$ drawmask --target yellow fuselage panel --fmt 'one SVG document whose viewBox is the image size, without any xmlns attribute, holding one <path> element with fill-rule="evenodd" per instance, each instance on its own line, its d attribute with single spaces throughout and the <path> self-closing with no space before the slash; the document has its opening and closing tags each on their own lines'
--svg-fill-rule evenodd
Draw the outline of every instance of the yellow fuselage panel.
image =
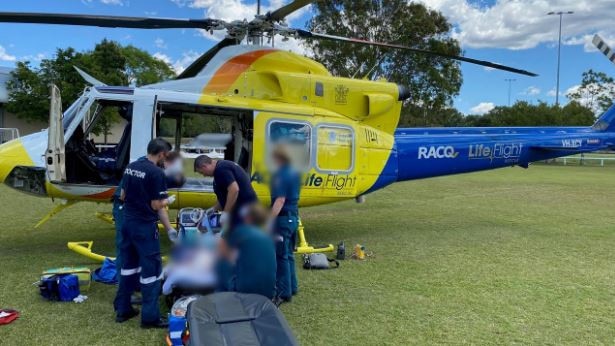
<svg viewBox="0 0 615 346">
<path fill-rule="evenodd" d="M 0 183 L 4 182 L 6 178 L 16 166 L 31 166 L 34 164 L 27 151 L 21 139 L 16 139 L 0 145 Z"/>
<path fill-rule="evenodd" d="M 322 65 L 310 59 L 288 52 L 273 50 L 256 50 L 235 57 L 222 64 L 203 87 L 198 103 L 205 105 L 254 110 L 254 133 L 252 147 L 251 176 L 253 186 L 263 204 L 269 204 L 269 187 L 270 167 L 268 160 L 271 148 L 269 126 L 272 121 L 296 122 L 308 125 L 311 130 L 311 142 L 316 144 L 309 147 L 309 162 L 303 174 L 300 206 L 309 206 L 335 202 L 356 197 L 368 191 L 378 179 L 391 155 L 394 145 L 394 132 L 399 120 L 401 102 L 397 101 L 399 90 L 396 84 L 379 81 L 359 80 L 332 77 Z M 57 198 L 106 202 L 110 200 L 114 187 L 79 186 L 47 183 L 48 195 Z M 179 189 L 171 192 L 178 195 L 178 201 L 173 207 L 209 207 L 217 201 L 212 191 Z"/>
</svg>

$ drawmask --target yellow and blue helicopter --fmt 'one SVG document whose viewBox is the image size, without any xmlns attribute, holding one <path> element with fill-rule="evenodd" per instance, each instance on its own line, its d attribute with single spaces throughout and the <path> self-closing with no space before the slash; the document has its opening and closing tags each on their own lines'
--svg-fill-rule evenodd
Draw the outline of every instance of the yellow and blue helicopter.
<svg viewBox="0 0 615 346">
<path fill-rule="evenodd" d="M 490 62 L 386 43 L 354 39 L 291 28 L 284 23 L 284 17 L 314 1 L 298 0 L 272 12 L 257 15 L 253 21 L 224 22 L 216 19 L 176 19 L 28 13 L 0 13 L 0 22 L 79 25 L 149 29 L 188 28 L 226 31 L 228 36 L 200 57 L 174 80 L 140 87 L 108 86 L 79 70 L 84 79 L 91 84 L 69 108 L 62 111 L 58 88 L 52 87 L 49 129 L 0 145 L 0 182 L 21 192 L 68 201 L 52 211 L 43 221 L 78 201 L 109 202 L 126 164 L 144 155 L 148 141 L 162 135 L 174 142 L 176 148 L 182 148 L 182 129 L 187 121 L 202 116 L 226 124 L 222 139 L 226 148 L 224 158 L 235 161 L 251 174 L 254 188 L 262 201 L 267 204 L 269 197 L 267 181 L 269 151 L 280 142 L 292 149 L 296 165 L 304 169 L 305 175 L 300 203 L 302 207 L 336 202 L 360 197 L 396 182 L 518 165 L 527 168 L 530 162 L 610 148 L 615 144 L 615 109 L 611 109 L 591 127 L 457 128 L 397 128 L 402 103 L 411 96 L 407 88 L 390 82 L 342 78 L 333 76 L 318 62 L 296 54 L 262 45 L 263 37 L 287 37 L 337 41 L 407 50 L 414 53 L 452 59 L 531 76 L 530 72 Z M 107 109 L 115 109 L 126 121 L 121 141 L 101 155 L 90 139 L 95 124 Z M 211 181 L 204 179 L 189 179 L 185 185 L 171 192 L 178 196 L 174 207 L 209 207 L 215 203 Z M 300 251 L 311 251 L 301 233 Z M 249 45 L 237 45 L 245 38 Z"/>
</svg>

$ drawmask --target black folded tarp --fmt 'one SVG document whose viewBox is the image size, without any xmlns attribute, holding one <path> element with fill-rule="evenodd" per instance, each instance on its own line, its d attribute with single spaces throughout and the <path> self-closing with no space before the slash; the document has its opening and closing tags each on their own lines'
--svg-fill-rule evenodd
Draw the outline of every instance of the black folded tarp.
<svg viewBox="0 0 615 346">
<path fill-rule="evenodd" d="M 188 328 L 190 333 L 189 345 L 252 346 L 252 345 L 273 346 L 298 345 L 287 322 L 279 309 L 266 297 L 254 294 L 243 294 L 231 292 L 223 292 L 202 297 L 190 304 L 187 313 Z"/>
</svg>

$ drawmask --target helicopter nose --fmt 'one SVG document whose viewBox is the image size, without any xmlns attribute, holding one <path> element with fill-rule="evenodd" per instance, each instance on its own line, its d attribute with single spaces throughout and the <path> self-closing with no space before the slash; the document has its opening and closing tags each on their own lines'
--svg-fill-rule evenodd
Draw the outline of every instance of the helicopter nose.
<svg viewBox="0 0 615 346">
<path fill-rule="evenodd" d="M 21 139 L 16 139 L 0 145 L 0 183 L 4 183 L 6 178 L 15 167 L 20 165 L 31 166 L 33 163 L 28 154 L 25 148 Z"/>
</svg>

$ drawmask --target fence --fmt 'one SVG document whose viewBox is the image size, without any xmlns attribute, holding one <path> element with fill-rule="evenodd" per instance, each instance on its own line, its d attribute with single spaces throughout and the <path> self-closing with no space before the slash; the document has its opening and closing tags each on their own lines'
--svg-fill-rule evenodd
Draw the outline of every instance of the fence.
<svg viewBox="0 0 615 346">
<path fill-rule="evenodd" d="M 598 166 L 602 167 L 607 166 L 615 166 L 615 154 L 605 154 L 584 154 L 562 157 L 550 160 L 544 161 L 544 163 L 550 164 L 573 165 L 583 165 Z"/>
<path fill-rule="evenodd" d="M 20 137 L 19 130 L 15 128 L 0 128 L 0 144 L 4 143 L 9 141 Z"/>
</svg>

